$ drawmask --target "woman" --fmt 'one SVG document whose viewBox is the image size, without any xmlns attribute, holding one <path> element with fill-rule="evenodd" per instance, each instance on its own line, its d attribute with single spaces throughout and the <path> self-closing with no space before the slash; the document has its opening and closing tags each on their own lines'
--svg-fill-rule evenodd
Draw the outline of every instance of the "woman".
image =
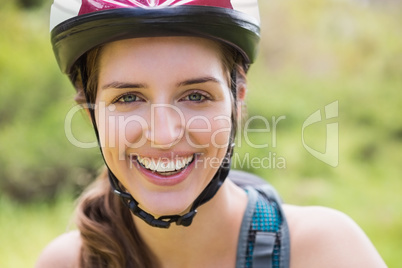
<svg viewBox="0 0 402 268">
<path fill-rule="evenodd" d="M 273 188 L 250 174 L 229 171 L 237 120 L 246 90 L 245 75 L 254 58 L 259 38 L 257 2 L 215 1 L 202 0 L 186 1 L 82 0 L 56 0 L 52 7 L 51 22 L 53 47 L 60 67 L 70 78 L 77 91 L 77 101 L 85 107 L 92 121 L 106 167 L 105 171 L 81 198 L 77 211 L 77 230 L 60 236 L 44 250 L 37 263 L 37 267 L 386 267 L 379 255 L 359 227 L 343 214 L 326 208 L 303 208 L 281 204 Z"/>
</svg>

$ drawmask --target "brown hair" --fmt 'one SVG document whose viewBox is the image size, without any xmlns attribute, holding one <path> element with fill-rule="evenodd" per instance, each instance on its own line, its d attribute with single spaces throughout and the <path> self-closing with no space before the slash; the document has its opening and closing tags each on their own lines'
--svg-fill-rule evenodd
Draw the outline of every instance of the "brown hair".
<svg viewBox="0 0 402 268">
<path fill-rule="evenodd" d="M 81 253 L 79 259 L 79 267 L 103 268 L 104 267 L 158 267 L 151 252 L 143 241 L 134 225 L 130 211 L 112 191 L 107 177 L 108 175 L 106 168 L 97 179 L 83 194 L 79 200 L 76 215 L 76 222 L 81 234 L 82 244 Z"/>
<path fill-rule="evenodd" d="M 84 192 L 79 200 L 76 215 L 76 223 L 81 234 L 82 244 L 81 253 L 79 259 L 79 266 L 91 268 L 110 267 L 158 267 L 159 265 L 151 250 L 146 245 L 135 227 L 131 212 L 121 201 L 119 197 L 113 194 L 111 186 L 108 179 L 108 174 L 105 167 L 104 170 L 93 184 Z M 92 105 L 95 101 L 97 90 L 99 57 L 103 47 L 98 47 L 88 52 L 83 61 L 84 66 L 76 66 L 74 84 L 77 90 L 77 94 L 75 100 L 80 104 L 84 104 L 89 101 Z M 246 83 L 246 72 L 234 49 L 223 44 L 218 43 L 222 51 L 222 62 L 228 74 L 229 88 L 232 82 L 230 78 L 231 69 L 236 71 L 236 82 L 238 94 L 243 94 L 245 89 Z M 236 132 L 237 120 L 237 109 L 232 97 L 233 108 L 232 117 L 232 129 Z M 88 101 L 84 93 L 82 79 L 82 71 L 87 72 L 83 75 L 88 78 L 86 84 Z"/>
</svg>

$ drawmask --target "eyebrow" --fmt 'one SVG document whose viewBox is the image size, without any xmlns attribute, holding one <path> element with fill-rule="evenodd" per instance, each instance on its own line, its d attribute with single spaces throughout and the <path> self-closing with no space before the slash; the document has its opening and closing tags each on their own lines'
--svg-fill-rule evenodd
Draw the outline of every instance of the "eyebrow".
<svg viewBox="0 0 402 268">
<path fill-rule="evenodd" d="M 221 84 L 221 81 L 213 77 L 208 76 L 206 77 L 202 77 L 193 79 L 189 79 L 178 83 L 177 85 L 178 87 L 182 86 L 186 86 L 195 84 L 199 84 L 203 83 L 212 82 Z"/>
<path fill-rule="evenodd" d="M 122 82 L 114 81 L 105 85 L 100 89 L 104 90 L 111 89 L 117 89 L 142 88 L 146 88 L 148 87 L 144 84 L 138 83 Z M 210 82 L 217 83 L 221 84 L 221 81 L 213 77 L 208 76 L 206 77 L 202 77 L 198 78 L 190 79 L 177 83 L 177 87 L 185 86 Z"/>
<path fill-rule="evenodd" d="M 110 83 L 109 83 L 103 86 L 102 85 L 102 90 L 111 89 L 120 89 L 137 88 L 146 88 L 146 85 L 140 83 L 136 83 L 122 82 L 115 81 Z"/>
</svg>

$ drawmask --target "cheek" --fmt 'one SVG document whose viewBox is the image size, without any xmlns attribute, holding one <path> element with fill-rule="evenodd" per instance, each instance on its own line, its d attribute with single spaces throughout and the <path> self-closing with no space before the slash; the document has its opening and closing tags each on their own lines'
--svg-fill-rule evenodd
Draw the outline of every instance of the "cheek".
<svg viewBox="0 0 402 268">
<path fill-rule="evenodd" d="M 99 135 L 102 147 L 108 150 L 119 150 L 119 155 L 124 155 L 127 147 L 132 148 L 138 148 L 144 145 L 146 141 L 145 137 L 143 134 L 143 129 L 146 129 L 147 122 L 143 117 L 136 115 L 126 115 L 116 114 L 111 112 L 106 112 L 103 116 L 100 112 L 97 120 Z"/>
<path fill-rule="evenodd" d="M 132 149 L 138 148 L 144 145 L 147 141 L 144 130 L 148 129 L 148 124 L 147 120 L 145 120 L 143 116 L 137 115 L 133 114 L 135 115 L 131 115 L 119 118 L 119 122 L 117 122 L 117 127 L 119 130 L 119 135 L 118 137 L 119 143 L 124 143 L 120 146 L 128 147 Z"/>
<path fill-rule="evenodd" d="M 218 149 L 227 147 L 231 129 L 231 122 L 230 109 L 229 112 L 225 111 L 220 112 L 216 112 L 209 114 L 205 113 L 203 116 L 195 115 L 191 117 L 186 118 L 186 138 L 188 143 L 192 146 L 196 148 L 207 148 L 214 147 Z"/>
<path fill-rule="evenodd" d="M 230 116 L 221 116 L 214 118 L 212 132 L 211 139 L 211 143 L 214 147 L 219 148 L 226 148 L 228 145 L 231 129 L 231 120 Z"/>
</svg>

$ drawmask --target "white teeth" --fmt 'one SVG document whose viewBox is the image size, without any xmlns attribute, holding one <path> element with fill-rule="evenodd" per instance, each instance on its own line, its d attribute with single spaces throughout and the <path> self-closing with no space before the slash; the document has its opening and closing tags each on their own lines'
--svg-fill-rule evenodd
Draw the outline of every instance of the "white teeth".
<svg viewBox="0 0 402 268">
<path fill-rule="evenodd" d="M 176 159 L 171 160 L 173 159 L 163 158 L 157 159 L 145 157 L 137 156 L 137 161 L 141 164 L 146 168 L 153 171 L 160 172 L 170 172 L 179 170 L 183 168 L 189 163 L 193 160 L 193 154 L 192 156 L 179 158 L 180 157 L 176 157 Z"/>
</svg>

